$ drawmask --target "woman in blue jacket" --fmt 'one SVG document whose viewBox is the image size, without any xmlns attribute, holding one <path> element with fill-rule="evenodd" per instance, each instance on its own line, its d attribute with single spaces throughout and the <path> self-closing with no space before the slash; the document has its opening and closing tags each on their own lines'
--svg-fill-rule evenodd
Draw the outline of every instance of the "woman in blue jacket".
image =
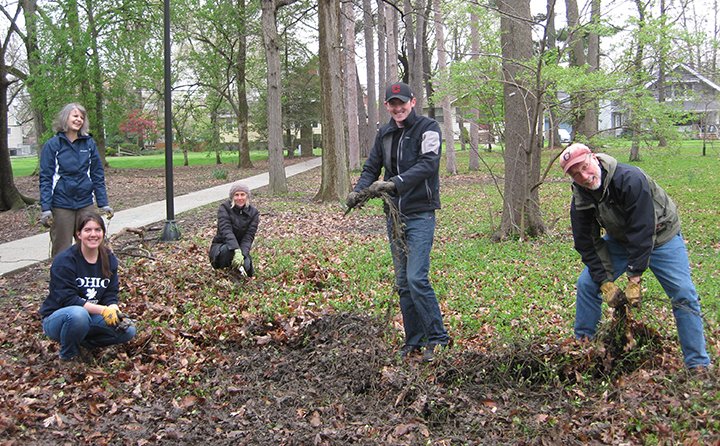
<svg viewBox="0 0 720 446">
<path fill-rule="evenodd" d="M 96 144 L 88 132 L 89 124 L 85 107 L 76 103 L 70 103 L 63 107 L 52 126 L 56 135 L 46 142 L 41 153 L 39 181 L 41 212 L 40 222 L 45 226 L 51 228 L 52 252 L 53 258 L 72 244 L 75 221 L 80 212 L 94 210 L 94 201 L 109 219 L 114 213 L 108 202 L 103 168 Z"/>
<path fill-rule="evenodd" d="M 136 327 L 131 324 L 119 324 L 123 318 L 118 306 L 118 260 L 105 243 L 105 225 L 101 216 L 95 212 L 80 213 L 76 223 L 78 230 L 74 233 L 77 243 L 59 254 L 52 263 L 49 293 L 40 308 L 43 330 L 48 337 L 60 342 L 60 360 L 71 360 L 80 354 L 79 346 L 93 348 L 129 342 L 136 335 Z"/>
</svg>

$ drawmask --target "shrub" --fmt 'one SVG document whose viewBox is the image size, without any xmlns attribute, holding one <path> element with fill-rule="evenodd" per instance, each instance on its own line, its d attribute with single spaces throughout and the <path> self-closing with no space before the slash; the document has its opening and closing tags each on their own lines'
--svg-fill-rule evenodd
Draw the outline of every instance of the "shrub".
<svg viewBox="0 0 720 446">
<path fill-rule="evenodd" d="M 228 173 L 225 169 L 219 168 L 217 168 L 212 171 L 213 178 L 220 180 L 226 180 L 228 175 Z"/>
</svg>

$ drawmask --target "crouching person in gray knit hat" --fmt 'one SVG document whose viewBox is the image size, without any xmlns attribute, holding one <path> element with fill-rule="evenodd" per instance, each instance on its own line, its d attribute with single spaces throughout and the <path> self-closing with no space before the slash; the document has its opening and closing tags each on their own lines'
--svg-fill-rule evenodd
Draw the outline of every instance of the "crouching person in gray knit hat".
<svg viewBox="0 0 720 446">
<path fill-rule="evenodd" d="M 226 268 L 231 268 L 238 271 L 243 275 L 250 277 L 254 276 L 254 270 L 250 252 L 259 224 L 259 211 L 250 204 L 251 193 L 247 185 L 241 182 L 235 182 L 230 187 L 228 200 L 224 200 L 219 206 L 217 216 L 217 231 L 212 241 L 209 253 L 211 264 L 215 269 Z"/>
</svg>

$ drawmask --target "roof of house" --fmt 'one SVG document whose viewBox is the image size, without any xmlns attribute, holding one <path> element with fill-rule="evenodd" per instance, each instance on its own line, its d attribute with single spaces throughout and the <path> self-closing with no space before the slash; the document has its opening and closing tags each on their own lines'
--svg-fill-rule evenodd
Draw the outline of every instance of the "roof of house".
<svg viewBox="0 0 720 446">
<path fill-rule="evenodd" d="M 720 85 L 719 85 L 708 78 L 699 73 L 698 71 L 683 63 L 680 63 L 674 67 L 672 71 L 676 71 L 679 67 L 692 75 L 705 84 L 709 87 L 719 92 L 720 92 Z M 655 79 L 645 84 L 646 88 L 652 87 L 658 81 Z"/>
</svg>

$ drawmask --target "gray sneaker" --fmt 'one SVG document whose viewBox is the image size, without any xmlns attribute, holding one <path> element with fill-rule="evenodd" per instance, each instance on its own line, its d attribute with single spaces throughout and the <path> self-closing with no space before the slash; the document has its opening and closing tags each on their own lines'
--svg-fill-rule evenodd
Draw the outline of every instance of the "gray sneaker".
<svg viewBox="0 0 720 446">
<path fill-rule="evenodd" d="M 399 350 L 399 355 L 401 359 L 405 359 L 412 355 L 413 354 L 420 351 L 420 347 L 419 346 L 409 345 L 405 345 Z"/>
</svg>

